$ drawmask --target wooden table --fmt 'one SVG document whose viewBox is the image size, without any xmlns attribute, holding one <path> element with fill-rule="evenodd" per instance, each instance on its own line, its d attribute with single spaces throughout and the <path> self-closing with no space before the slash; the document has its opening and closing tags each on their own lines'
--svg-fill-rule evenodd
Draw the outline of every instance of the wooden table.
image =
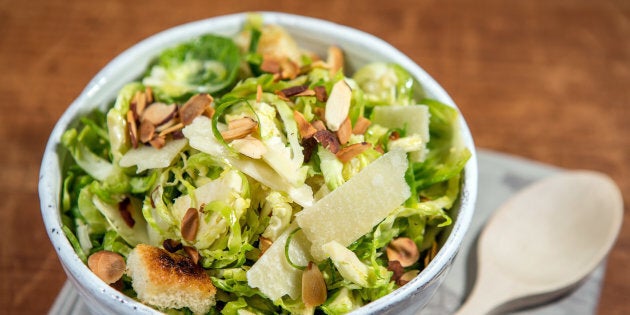
<svg viewBox="0 0 630 315">
<path fill-rule="evenodd" d="M 470 1 L 294 1 L 290 0 L 212 1 L 18 1 L 0 0 L 0 144 L 0 190 L 9 196 L 0 205 L 0 314 L 41 314 L 47 311 L 66 278 L 45 232 L 40 215 L 37 187 L 38 172 L 45 143 L 54 123 L 97 71 L 123 50 L 149 35 L 181 23 L 234 12 L 258 10 L 281 11 L 323 18 L 354 27 L 385 39 L 415 60 L 439 81 L 459 105 L 474 135 L 477 146 L 514 154 L 563 167 L 592 169 L 608 173 L 621 187 L 627 204 L 630 200 L 630 2 L 623 0 L 541 0 L 519 1 L 484 0 Z M 622 233 L 610 257 L 599 309 L 599 314 L 630 314 L 630 214 L 626 213 Z"/>
</svg>

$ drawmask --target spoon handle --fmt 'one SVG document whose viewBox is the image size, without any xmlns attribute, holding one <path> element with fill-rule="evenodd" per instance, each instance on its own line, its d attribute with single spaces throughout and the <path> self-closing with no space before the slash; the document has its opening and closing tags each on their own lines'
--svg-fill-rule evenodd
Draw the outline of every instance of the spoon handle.
<svg viewBox="0 0 630 315">
<path fill-rule="evenodd" d="M 482 267 L 478 272 L 477 280 L 470 294 L 458 311 L 454 314 L 459 315 L 469 315 L 492 314 L 498 311 L 505 311 L 504 306 L 508 305 L 520 292 L 521 286 L 510 279 L 503 276 L 499 273 Z"/>
</svg>

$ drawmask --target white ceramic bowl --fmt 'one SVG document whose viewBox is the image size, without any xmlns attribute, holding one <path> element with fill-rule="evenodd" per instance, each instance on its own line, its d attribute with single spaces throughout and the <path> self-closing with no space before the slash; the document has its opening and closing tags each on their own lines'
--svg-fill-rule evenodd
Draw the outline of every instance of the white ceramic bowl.
<svg viewBox="0 0 630 315">
<path fill-rule="evenodd" d="M 65 155 L 60 147 L 60 141 L 62 134 L 76 118 L 97 107 L 103 108 L 116 97 L 118 91 L 124 84 L 137 78 L 146 68 L 150 60 L 159 52 L 165 48 L 202 34 L 209 33 L 231 36 L 239 30 L 247 14 L 234 14 L 193 22 L 169 29 L 143 40 L 118 56 L 98 73 L 60 118 L 50 136 L 42 162 L 39 181 L 39 193 L 43 218 L 49 236 L 69 279 L 94 314 L 158 313 L 154 309 L 133 300 L 100 281 L 77 256 L 61 229 L 60 210 L 60 193 L 62 185 L 61 163 Z M 273 12 L 262 12 L 265 22 L 284 26 L 303 47 L 324 55 L 328 46 L 334 44 L 342 48 L 351 69 L 355 69 L 370 61 L 384 61 L 395 62 L 409 71 L 422 84 L 427 96 L 456 107 L 449 95 L 423 70 L 410 59 L 392 46 L 380 39 L 352 28 L 313 18 Z M 425 305 L 442 282 L 460 247 L 473 215 L 477 189 L 477 164 L 474 143 L 463 117 L 460 121 L 464 144 L 474 153 L 465 168 L 461 198 L 453 211 L 456 217 L 448 235 L 436 257 L 415 279 L 392 293 L 357 310 L 352 314 L 412 314 Z"/>
</svg>

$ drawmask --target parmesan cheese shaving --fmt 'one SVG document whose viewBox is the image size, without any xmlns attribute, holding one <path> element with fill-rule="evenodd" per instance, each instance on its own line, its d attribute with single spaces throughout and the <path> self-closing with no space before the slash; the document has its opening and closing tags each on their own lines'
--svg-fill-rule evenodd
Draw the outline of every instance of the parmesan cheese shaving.
<svg viewBox="0 0 630 315">
<path fill-rule="evenodd" d="M 137 174 L 147 169 L 163 168 L 168 167 L 177 155 L 186 145 L 188 141 L 185 139 L 179 139 L 167 142 L 165 146 L 160 149 L 155 148 L 151 146 L 143 146 L 136 149 L 131 149 L 125 153 L 120 160 L 119 164 L 123 167 L 137 166 Z"/>
<path fill-rule="evenodd" d="M 430 116 L 428 106 L 424 105 L 410 105 L 408 106 L 376 106 L 374 109 L 372 122 L 387 128 L 398 128 L 402 126 L 406 127 L 406 135 L 419 137 L 426 147 L 426 143 L 428 143 L 430 138 L 429 131 L 429 126 Z M 424 161 L 426 154 L 426 148 L 421 149 L 410 153 L 410 160 L 414 162 L 420 162 Z"/>
<path fill-rule="evenodd" d="M 311 253 L 316 260 L 320 261 L 328 257 L 322 247 L 327 242 L 335 241 L 346 247 L 363 235 L 370 232 L 374 226 L 384 219 L 389 213 L 410 197 L 410 189 L 405 180 L 404 175 L 408 166 L 408 161 L 404 152 L 396 150 L 387 153 L 369 165 L 345 183 L 322 198 L 311 207 L 306 208 L 296 215 L 296 221 L 308 239 L 312 244 Z"/>
<path fill-rule="evenodd" d="M 259 288 L 266 296 L 275 301 L 287 295 L 292 299 L 296 299 L 301 295 L 302 277 L 302 271 L 290 265 L 285 256 L 285 246 L 288 237 L 298 226 L 294 223 L 269 247 L 261 257 L 251 268 L 247 273 L 248 283 L 250 287 Z M 291 260 L 295 265 L 306 266 L 308 262 L 313 260 L 309 253 L 310 243 L 301 231 L 297 231 L 292 237 L 289 247 L 289 256 Z"/>
</svg>

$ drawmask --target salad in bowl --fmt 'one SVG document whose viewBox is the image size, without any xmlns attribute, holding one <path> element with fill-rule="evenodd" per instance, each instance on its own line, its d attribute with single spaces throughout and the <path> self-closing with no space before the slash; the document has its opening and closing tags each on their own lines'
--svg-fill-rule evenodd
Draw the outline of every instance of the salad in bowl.
<svg viewBox="0 0 630 315">
<path fill-rule="evenodd" d="M 78 259 L 106 284 L 129 298 L 168 314 L 267 314 L 271 313 L 344 314 L 360 308 L 403 287 L 419 275 L 438 254 L 460 198 L 465 167 L 474 153 L 463 139 L 458 109 L 427 94 L 422 83 L 401 64 L 383 60 L 356 63 L 348 58 L 342 42 L 314 48 L 299 44 L 286 26 L 265 22 L 260 14 L 250 14 L 242 21 L 236 34 L 203 33 L 175 42 L 156 52 L 139 76 L 125 82 L 110 102 L 83 113 L 63 130 L 59 141 L 63 152 L 59 208 L 61 229 Z"/>
</svg>

